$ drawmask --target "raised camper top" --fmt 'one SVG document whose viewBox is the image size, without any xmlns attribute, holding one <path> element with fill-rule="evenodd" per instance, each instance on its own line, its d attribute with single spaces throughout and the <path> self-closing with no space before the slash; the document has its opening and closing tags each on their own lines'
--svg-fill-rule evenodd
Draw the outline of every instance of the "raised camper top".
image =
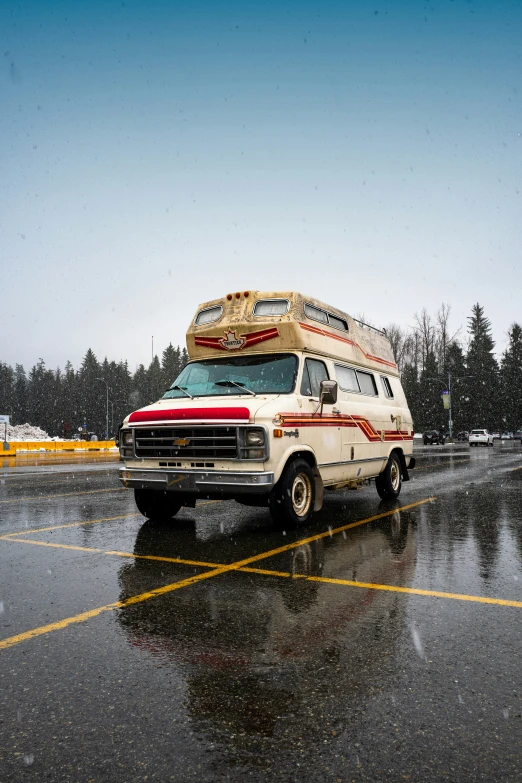
<svg viewBox="0 0 522 783">
<path fill-rule="evenodd" d="M 329 357 L 394 375 L 398 372 L 390 343 L 384 331 L 369 326 L 343 312 L 312 297 L 295 292 L 275 292 L 241 291 L 199 305 L 187 332 L 187 347 L 190 359 L 216 358 L 230 352 L 255 353 L 305 351 Z"/>
</svg>

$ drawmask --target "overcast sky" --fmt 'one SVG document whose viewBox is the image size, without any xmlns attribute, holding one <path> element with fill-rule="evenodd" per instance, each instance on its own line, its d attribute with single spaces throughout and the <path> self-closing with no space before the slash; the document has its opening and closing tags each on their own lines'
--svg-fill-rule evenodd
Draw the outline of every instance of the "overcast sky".
<svg viewBox="0 0 522 783">
<path fill-rule="evenodd" d="M 151 335 L 158 353 L 170 342 L 180 344 L 197 304 L 239 289 L 293 289 L 310 293 L 352 314 L 365 314 L 376 326 L 394 322 L 407 326 L 424 305 L 434 313 L 443 301 L 451 305 L 453 329 L 464 326 L 473 304 L 480 301 L 492 323 L 497 349 L 502 352 L 510 323 L 522 320 L 521 234 L 522 230 L 522 3 L 518 0 L 421 0 L 226 2 L 137 0 L 53 2 L 0 2 L 1 51 L 0 56 L 0 244 L 2 317 L 0 360 L 28 368 L 42 356 L 49 366 L 78 365 L 89 346 L 100 359 L 128 359 L 131 367 L 151 361 Z"/>
</svg>

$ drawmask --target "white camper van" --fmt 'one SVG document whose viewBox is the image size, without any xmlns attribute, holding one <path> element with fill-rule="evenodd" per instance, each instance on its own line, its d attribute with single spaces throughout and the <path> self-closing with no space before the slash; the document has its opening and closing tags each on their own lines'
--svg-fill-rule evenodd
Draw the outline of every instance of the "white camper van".
<svg viewBox="0 0 522 783">
<path fill-rule="evenodd" d="M 198 498 L 233 499 L 245 505 L 268 506 L 275 521 L 300 523 L 323 506 L 324 489 L 355 488 L 373 478 L 380 498 L 395 499 L 415 462 L 412 456 L 413 425 L 387 334 L 367 325 L 334 308 L 296 292 L 271 292 L 243 291 L 200 305 L 187 332 L 188 364 L 161 400 L 127 416 L 120 432 L 120 452 L 125 464 L 119 477 L 125 486 L 134 489 L 137 507 L 146 517 L 173 517 L 182 506 L 194 506 Z"/>
</svg>

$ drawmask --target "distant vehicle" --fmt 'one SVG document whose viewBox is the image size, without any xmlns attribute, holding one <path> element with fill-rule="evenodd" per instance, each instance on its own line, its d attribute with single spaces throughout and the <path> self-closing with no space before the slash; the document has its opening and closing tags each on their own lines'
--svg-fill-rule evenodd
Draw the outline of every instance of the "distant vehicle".
<svg viewBox="0 0 522 783">
<path fill-rule="evenodd" d="M 463 441 L 467 442 L 469 438 L 469 432 L 467 431 L 462 431 L 457 434 L 457 441 L 461 442 Z"/>
<path fill-rule="evenodd" d="M 500 439 L 501 436 L 499 432 L 494 432 L 493 435 L 494 440 L 496 440 Z"/>
<path fill-rule="evenodd" d="M 522 444 L 522 430 L 521 430 L 514 432 L 514 439 L 520 440 Z"/>
<path fill-rule="evenodd" d="M 475 429 L 470 432 L 469 438 L 469 443 L 470 447 L 482 445 L 487 446 L 493 446 L 493 434 L 486 429 Z"/>
<path fill-rule="evenodd" d="M 435 430 L 430 430 L 423 433 L 423 441 L 424 445 L 430 444 L 431 445 L 437 444 L 444 445 L 445 441 L 445 435 L 439 431 Z"/>
<path fill-rule="evenodd" d="M 513 440 L 513 434 L 509 432 L 503 432 L 501 436 L 501 440 Z"/>
</svg>

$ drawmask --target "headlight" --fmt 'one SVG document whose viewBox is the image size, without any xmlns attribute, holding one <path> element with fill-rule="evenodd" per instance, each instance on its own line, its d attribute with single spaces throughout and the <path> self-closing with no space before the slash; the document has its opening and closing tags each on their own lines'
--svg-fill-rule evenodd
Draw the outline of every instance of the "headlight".
<svg viewBox="0 0 522 783">
<path fill-rule="evenodd" d="M 122 431 L 122 445 L 125 446 L 132 446 L 133 444 L 133 434 L 132 430 Z"/>
<path fill-rule="evenodd" d="M 251 429 L 252 430 L 247 430 L 245 442 L 247 446 L 263 446 L 265 441 L 264 432 L 263 430 Z"/>
</svg>

